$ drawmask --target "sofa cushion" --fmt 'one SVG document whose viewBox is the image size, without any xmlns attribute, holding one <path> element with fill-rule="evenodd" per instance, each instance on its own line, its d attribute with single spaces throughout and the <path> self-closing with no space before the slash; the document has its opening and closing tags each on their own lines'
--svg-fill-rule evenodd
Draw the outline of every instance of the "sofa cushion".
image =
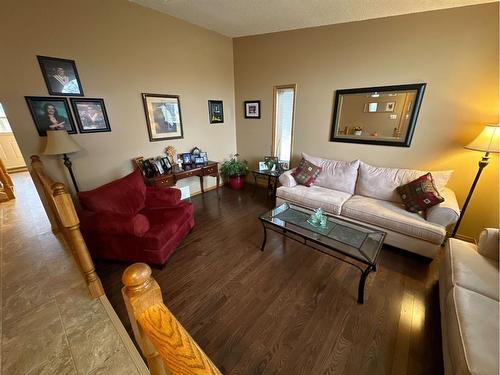
<svg viewBox="0 0 500 375">
<path fill-rule="evenodd" d="M 367 223 L 412 237 L 418 238 L 436 244 L 441 244 L 445 238 L 446 232 L 444 227 L 427 221 L 419 214 L 406 211 L 403 205 L 392 202 L 357 195 L 353 195 L 348 201 L 343 204 L 341 212 L 342 216 Z"/>
<path fill-rule="evenodd" d="M 277 197 L 295 204 L 312 208 L 321 208 L 325 211 L 332 214 L 338 215 L 340 214 L 342 205 L 349 199 L 351 195 L 344 192 L 317 186 L 306 187 L 302 185 L 297 185 L 293 187 L 286 187 L 282 186 L 277 189 Z"/>
<path fill-rule="evenodd" d="M 406 184 L 411 181 L 428 172 L 424 171 L 405 169 L 376 167 L 360 162 L 358 177 L 355 190 L 356 194 L 378 199 L 400 203 L 403 202 L 396 190 L 397 187 Z M 454 171 L 433 171 L 432 174 L 435 185 L 439 193 L 445 186 Z"/>
<path fill-rule="evenodd" d="M 345 192 L 350 194 L 354 194 L 355 187 L 358 173 L 359 160 L 351 161 L 343 161 L 333 160 L 316 157 L 303 153 L 302 154 L 303 158 L 322 168 L 321 172 L 316 180 L 315 185 Z"/>
<path fill-rule="evenodd" d="M 294 178 L 298 184 L 304 185 L 308 187 L 315 183 L 316 178 L 317 178 L 321 171 L 321 167 L 317 166 L 303 158 L 297 167 L 291 174 Z"/>
<path fill-rule="evenodd" d="M 442 203 L 444 199 L 439 193 L 434 185 L 431 172 L 424 175 L 404 185 L 400 186 L 396 189 L 402 200 L 407 210 L 411 212 L 419 212 L 424 211 L 431 207 Z"/>
<path fill-rule="evenodd" d="M 453 374 L 499 374 L 498 356 L 499 350 L 499 305 L 497 301 L 462 287 L 456 286 L 451 289 L 446 298 L 445 305 L 445 311 L 440 313 L 445 314 L 447 319 L 443 319 L 446 325 L 448 351 L 451 361 Z"/>
<path fill-rule="evenodd" d="M 81 204 L 84 209 L 96 212 L 110 212 L 127 215 L 134 215 L 145 207 L 146 188 L 141 171 L 137 170 L 124 177 L 109 183 L 90 191 L 82 192 L 78 192 L 78 197 Z"/>
<path fill-rule="evenodd" d="M 481 255 L 474 244 L 451 238 L 447 242 L 445 253 L 443 260 L 443 271 L 440 282 L 444 282 L 446 290 L 450 290 L 453 286 L 458 286 L 463 287 L 484 295 L 495 300 L 499 301 L 499 266 L 497 261 Z"/>
</svg>

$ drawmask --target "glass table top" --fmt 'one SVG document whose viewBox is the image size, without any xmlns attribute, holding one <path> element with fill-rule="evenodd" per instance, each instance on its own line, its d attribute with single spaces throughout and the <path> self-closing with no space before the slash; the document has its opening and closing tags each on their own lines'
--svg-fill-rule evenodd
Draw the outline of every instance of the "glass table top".
<svg viewBox="0 0 500 375">
<path fill-rule="evenodd" d="M 314 210 L 312 210 L 286 203 L 283 204 L 260 216 L 261 220 L 283 229 L 299 235 L 307 239 L 312 240 L 326 247 L 342 253 L 348 256 L 366 263 L 374 265 L 380 251 L 385 236 L 384 232 L 379 231 L 326 214 L 328 220 L 325 228 L 313 226 L 307 222 Z"/>
</svg>

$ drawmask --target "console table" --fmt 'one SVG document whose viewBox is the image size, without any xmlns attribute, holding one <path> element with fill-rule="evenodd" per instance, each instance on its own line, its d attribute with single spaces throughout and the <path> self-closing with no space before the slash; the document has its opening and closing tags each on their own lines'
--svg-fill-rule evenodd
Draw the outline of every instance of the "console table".
<svg viewBox="0 0 500 375">
<path fill-rule="evenodd" d="M 218 166 L 218 162 L 213 161 L 209 161 L 202 164 L 184 164 L 181 168 L 177 165 L 173 166 L 167 173 L 149 178 L 145 177 L 147 183 L 152 186 L 161 187 L 170 187 L 176 184 L 176 182 L 182 179 L 197 176 L 199 176 L 201 192 L 204 193 L 204 184 L 203 177 L 207 176 L 216 177 L 216 183 L 217 195 L 218 193 L 220 178 Z M 137 167 L 141 168 L 140 161 L 144 158 L 140 157 L 133 160 Z"/>
</svg>

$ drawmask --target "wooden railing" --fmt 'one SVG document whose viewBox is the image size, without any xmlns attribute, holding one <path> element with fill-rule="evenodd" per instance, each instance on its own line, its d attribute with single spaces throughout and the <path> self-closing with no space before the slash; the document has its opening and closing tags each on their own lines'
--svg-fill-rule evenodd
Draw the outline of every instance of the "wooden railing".
<svg viewBox="0 0 500 375">
<path fill-rule="evenodd" d="M 45 202 L 45 207 L 51 223 L 53 232 L 56 233 L 61 233 L 67 245 L 71 250 L 76 261 L 85 279 L 92 297 L 95 298 L 102 296 L 104 292 L 101 282 L 95 271 L 94 265 L 87 247 L 82 236 L 80 229 L 79 221 L 71 196 L 67 191 L 63 183 L 53 181 L 46 173 L 42 163 L 38 156 L 31 156 L 32 174 L 35 183 L 43 193 L 43 197 Z"/>
<path fill-rule="evenodd" d="M 161 290 L 158 284 L 151 276 L 151 269 L 146 263 L 135 263 L 124 271 L 122 279 L 124 285 L 122 293 L 136 340 L 146 358 L 151 375 L 178 374 L 188 375 L 193 374 L 221 374 L 212 362 L 163 303 Z"/>
<path fill-rule="evenodd" d="M 0 158 L 0 181 L 1 185 L 0 194 L 0 201 L 6 201 L 10 200 L 15 199 L 15 197 L 13 189 L 13 183 L 11 178 L 2 160 Z"/>
</svg>

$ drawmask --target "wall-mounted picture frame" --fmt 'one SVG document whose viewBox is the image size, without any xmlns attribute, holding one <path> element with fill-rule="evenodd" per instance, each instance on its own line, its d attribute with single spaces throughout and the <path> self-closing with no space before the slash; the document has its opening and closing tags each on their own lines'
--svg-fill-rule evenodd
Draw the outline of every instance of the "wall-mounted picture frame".
<svg viewBox="0 0 500 375">
<path fill-rule="evenodd" d="M 39 135 L 40 136 L 46 136 L 47 130 L 65 130 L 70 134 L 76 134 L 77 132 L 73 121 L 68 103 L 65 98 L 47 97 L 40 97 L 26 96 L 25 98 L 32 117 Z"/>
<path fill-rule="evenodd" d="M 260 119 L 261 117 L 261 101 L 259 100 L 252 100 L 250 101 L 245 101 L 244 104 L 244 114 L 246 119 Z"/>
<path fill-rule="evenodd" d="M 84 94 L 76 66 L 75 61 L 66 59 L 37 55 L 37 57 L 42 73 L 45 82 L 50 95 L 79 96 L 83 96 Z"/>
<path fill-rule="evenodd" d="M 221 100 L 208 100 L 209 120 L 211 125 L 212 124 L 224 123 L 223 101 Z"/>
<path fill-rule="evenodd" d="M 70 98 L 71 103 L 79 131 L 81 133 L 111 132 L 111 129 L 105 106 L 103 99 L 89 98 Z"/>
<path fill-rule="evenodd" d="M 143 93 L 142 96 L 146 119 L 149 138 L 151 142 L 173 139 L 183 139 L 183 131 L 180 101 L 180 97 L 177 95 L 173 95 L 153 94 Z"/>
</svg>

